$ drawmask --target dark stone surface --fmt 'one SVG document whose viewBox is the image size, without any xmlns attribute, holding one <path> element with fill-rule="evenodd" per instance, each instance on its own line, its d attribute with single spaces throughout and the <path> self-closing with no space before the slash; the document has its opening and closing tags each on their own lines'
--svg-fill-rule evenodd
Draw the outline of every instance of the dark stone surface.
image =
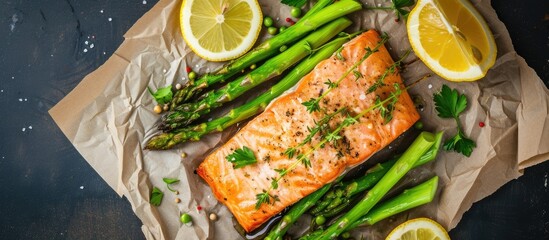
<svg viewBox="0 0 549 240">
<path fill-rule="evenodd" d="M 143 239 L 140 222 L 134 214 L 127 200 L 116 195 L 71 145 L 46 112 L 72 90 L 82 78 L 105 62 L 123 40 L 123 35 L 135 21 L 153 6 L 157 1 L 149 0 L 144 5 L 142 0 L 91 0 L 85 1 L 67 0 L 19 1 L 0 2 L 0 108 L 2 113 L 0 124 L 0 239 Z M 549 162 L 525 170 L 524 176 L 507 184 L 494 194 L 474 205 L 451 235 L 455 239 L 549 239 L 549 196 L 546 184 L 549 171 Z M 510 1 L 494 1 L 494 7 L 509 29 L 516 49 L 547 83 L 549 82 L 549 21 L 543 19 L 549 12 L 549 2 L 545 0 L 514 0 Z"/>
</svg>

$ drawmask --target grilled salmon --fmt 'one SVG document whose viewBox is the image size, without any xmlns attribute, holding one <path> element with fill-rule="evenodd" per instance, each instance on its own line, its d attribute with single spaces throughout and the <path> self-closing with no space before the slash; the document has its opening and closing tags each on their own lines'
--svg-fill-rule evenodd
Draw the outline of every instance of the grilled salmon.
<svg viewBox="0 0 549 240">
<path fill-rule="evenodd" d="M 345 45 L 339 56 L 334 55 L 320 63 L 298 83 L 296 90 L 281 97 L 271 103 L 264 112 L 252 120 L 221 147 L 212 152 L 200 165 L 196 172 L 210 185 L 217 199 L 228 207 L 243 228 L 250 232 L 279 212 L 335 179 L 347 169 L 363 162 L 376 152 L 386 146 L 415 123 L 419 116 L 410 97 L 405 91 L 399 96 L 394 108 L 392 120 L 386 123 L 379 110 L 369 111 L 359 119 L 357 123 L 343 129 L 339 144 L 328 143 L 321 148 L 315 149 L 309 156 L 311 166 L 295 165 L 297 156 L 290 157 L 284 152 L 289 148 L 295 147 L 305 139 L 309 133 L 308 127 L 313 127 L 324 116 L 345 107 L 350 115 L 356 115 L 375 104 L 377 98 L 385 99 L 394 89 L 394 82 L 404 88 L 401 78 L 398 73 L 388 75 L 384 80 L 385 85 L 368 94 L 366 90 L 394 63 L 386 48 L 382 46 L 357 67 L 360 74 L 349 74 L 321 100 L 320 105 L 326 112 L 309 113 L 302 103 L 318 96 L 328 90 L 327 80 L 336 81 L 367 53 L 367 48 L 374 49 L 381 39 L 377 32 L 370 30 L 356 37 Z M 236 150 L 244 147 L 251 148 L 258 162 L 237 169 L 225 158 Z M 277 200 L 263 204 L 256 210 L 256 194 L 267 191 Z M 288 169 L 294 163 L 294 168 L 281 178 L 276 189 L 271 188 L 271 181 L 279 176 L 277 169 Z M 319 134 L 297 151 L 304 152 L 313 148 L 321 140 Z M 334 115 L 328 124 L 333 130 L 341 123 L 346 115 Z"/>
</svg>

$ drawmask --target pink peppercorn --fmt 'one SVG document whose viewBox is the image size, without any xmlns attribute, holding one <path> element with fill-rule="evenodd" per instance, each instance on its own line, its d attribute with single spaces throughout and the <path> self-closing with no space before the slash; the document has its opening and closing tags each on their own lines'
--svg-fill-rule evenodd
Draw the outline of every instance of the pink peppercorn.
<svg viewBox="0 0 549 240">
<path fill-rule="evenodd" d="M 485 126 L 485 123 L 483 122 L 479 122 L 479 127 L 481 127 L 481 128 Z"/>
</svg>

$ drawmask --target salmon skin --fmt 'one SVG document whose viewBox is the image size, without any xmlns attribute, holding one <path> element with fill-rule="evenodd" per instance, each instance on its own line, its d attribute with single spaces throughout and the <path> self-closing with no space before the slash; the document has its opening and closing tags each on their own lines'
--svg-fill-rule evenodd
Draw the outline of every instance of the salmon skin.
<svg viewBox="0 0 549 240">
<path fill-rule="evenodd" d="M 341 132 L 343 144 L 326 144 L 309 155 L 310 167 L 299 164 L 280 179 L 278 189 L 271 189 L 271 181 L 280 175 L 275 169 L 286 169 L 296 161 L 296 156 L 290 158 L 284 153 L 288 148 L 295 147 L 305 139 L 309 132 L 307 127 L 313 127 L 326 113 L 309 113 L 302 103 L 319 96 L 328 89 L 327 80 L 336 81 L 368 52 L 365 48 L 374 49 L 381 39 L 376 31 L 370 30 L 354 38 L 343 47 L 340 57 L 333 56 L 319 63 L 312 72 L 305 76 L 298 84 L 296 90 L 273 101 L 264 112 L 251 121 L 222 146 L 209 155 L 198 167 L 197 172 L 210 186 L 217 199 L 228 207 L 243 228 L 248 232 L 254 230 L 270 218 L 326 184 L 334 180 L 348 168 L 358 165 L 386 146 L 415 123 L 419 116 L 409 95 L 404 90 L 395 105 L 392 121 L 386 123 L 378 110 L 369 111 L 354 124 L 346 128 Z M 345 107 L 354 116 L 375 104 L 377 96 L 384 100 L 394 89 L 394 82 L 404 88 L 400 74 L 390 74 L 384 79 L 385 86 L 379 87 L 374 93 L 366 94 L 367 89 L 394 63 L 385 47 L 381 46 L 378 51 L 369 56 L 357 69 L 363 76 L 357 79 L 356 74 L 349 74 L 337 87 L 332 89 L 321 101 L 320 106 L 330 113 Z M 244 146 L 252 150 L 258 162 L 235 170 L 225 157 Z M 256 210 L 256 195 L 266 190 L 278 200 L 263 204 Z M 297 150 L 305 151 L 312 148 L 321 140 L 317 133 L 311 142 Z M 329 124 L 333 130 L 345 117 L 340 114 L 331 119 Z"/>
</svg>

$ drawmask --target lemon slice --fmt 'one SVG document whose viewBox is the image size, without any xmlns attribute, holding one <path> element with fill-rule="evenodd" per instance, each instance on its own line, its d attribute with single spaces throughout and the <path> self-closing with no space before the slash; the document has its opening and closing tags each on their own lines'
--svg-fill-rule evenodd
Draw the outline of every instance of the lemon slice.
<svg viewBox="0 0 549 240">
<path fill-rule="evenodd" d="M 210 61 L 224 61 L 234 59 L 244 54 L 253 46 L 259 35 L 263 16 L 259 5 L 256 0 L 184 0 L 181 6 L 180 17 L 180 24 L 182 33 L 185 40 L 189 47 L 199 56 Z"/>
<path fill-rule="evenodd" d="M 387 237 L 386 240 L 450 240 L 449 236 L 445 229 L 439 224 L 431 219 L 425 218 L 415 218 L 417 219 L 412 219 L 405 222 L 396 227 Z"/>
<path fill-rule="evenodd" d="M 467 0 L 420 0 L 408 16 L 407 29 L 411 45 L 416 54 L 429 68 L 442 77 L 451 81 L 473 81 L 484 77 L 489 68 L 493 66 L 495 62 L 497 50 L 494 38 L 489 28 L 483 18 Z"/>
</svg>

